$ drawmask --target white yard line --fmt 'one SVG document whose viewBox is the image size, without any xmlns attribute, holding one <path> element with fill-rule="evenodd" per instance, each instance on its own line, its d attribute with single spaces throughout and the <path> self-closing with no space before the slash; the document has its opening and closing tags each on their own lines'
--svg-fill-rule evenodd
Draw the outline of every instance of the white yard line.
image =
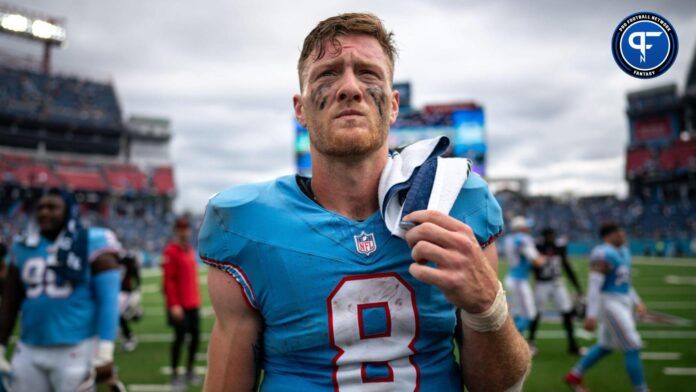
<svg viewBox="0 0 696 392">
<path fill-rule="evenodd" d="M 686 276 L 670 275 L 666 275 L 664 278 L 665 283 L 675 285 L 692 285 L 696 286 L 696 276 Z"/>
<path fill-rule="evenodd" d="M 642 338 L 649 339 L 662 340 L 673 339 L 682 340 L 696 339 L 696 331 L 651 330 L 644 330 L 639 332 Z M 170 343 L 173 339 L 173 333 L 148 333 L 144 334 L 137 334 L 139 343 Z M 566 339 L 565 330 L 557 329 L 559 330 L 544 330 L 538 331 L 537 338 L 545 340 Z M 587 340 L 591 340 L 595 338 L 594 333 L 588 332 L 581 328 L 576 328 L 575 332 L 577 337 Z M 210 333 L 201 333 L 201 341 L 209 341 Z M 204 353 L 199 353 L 203 359 Z"/>
<path fill-rule="evenodd" d="M 696 263 L 691 259 L 686 260 L 673 258 L 669 259 L 667 258 L 665 259 L 634 259 L 632 264 L 636 265 L 668 267 L 696 267 Z"/>
<path fill-rule="evenodd" d="M 642 338 L 649 339 L 696 339 L 696 331 L 680 331 L 658 330 L 646 330 L 642 331 L 638 331 Z"/>
<path fill-rule="evenodd" d="M 194 373 L 198 375 L 205 375 L 207 370 L 207 367 L 203 366 L 194 366 Z M 171 369 L 169 366 L 165 366 L 160 368 L 160 373 L 164 375 L 170 375 L 172 374 Z M 179 374 L 185 374 L 186 370 L 184 366 L 178 366 L 177 369 Z"/>
<path fill-rule="evenodd" d="M 162 270 L 158 265 L 157 267 L 145 268 L 141 269 L 141 277 L 146 278 L 154 277 L 158 277 L 162 276 Z M 207 267 L 199 264 L 198 267 L 199 271 L 198 272 L 199 277 L 207 275 Z"/>
<path fill-rule="evenodd" d="M 696 302 L 678 301 L 656 301 L 654 302 L 646 302 L 646 306 L 650 309 L 696 309 Z"/>
<path fill-rule="evenodd" d="M 161 284 L 142 284 L 140 288 L 141 293 L 156 293 L 161 292 Z"/>
<path fill-rule="evenodd" d="M 687 340 L 692 339 L 696 339 L 696 331 L 682 331 L 660 330 L 644 330 L 639 332 L 642 338 L 647 339 L 663 340 L 672 339 L 682 339 Z M 542 330 L 537 333 L 538 339 L 550 340 L 555 339 L 566 339 L 565 330 Z M 595 334 L 586 331 L 580 328 L 576 328 L 575 331 L 577 337 L 585 340 L 592 340 L 595 338 Z"/>
<path fill-rule="evenodd" d="M 174 337 L 173 333 L 144 333 L 142 334 L 136 334 L 139 343 L 169 343 L 173 341 Z M 208 341 L 211 333 L 201 333 L 200 340 L 204 342 Z"/>
<path fill-rule="evenodd" d="M 133 392 L 170 392 L 175 391 L 171 385 L 167 384 L 128 384 L 127 387 L 128 391 Z"/>
<path fill-rule="evenodd" d="M 665 375 L 674 376 L 696 376 L 696 368 L 687 368 L 669 367 L 665 367 L 667 368 L 663 368 L 663 372 Z"/>
<path fill-rule="evenodd" d="M 144 307 L 143 309 L 145 317 L 150 316 L 163 316 L 167 313 L 163 307 Z M 201 316 L 205 318 L 209 318 L 214 316 L 214 313 L 212 307 L 203 307 L 201 310 Z"/>
<path fill-rule="evenodd" d="M 682 354 L 678 352 L 641 352 L 641 359 L 646 360 L 678 360 L 682 358 Z"/>
</svg>

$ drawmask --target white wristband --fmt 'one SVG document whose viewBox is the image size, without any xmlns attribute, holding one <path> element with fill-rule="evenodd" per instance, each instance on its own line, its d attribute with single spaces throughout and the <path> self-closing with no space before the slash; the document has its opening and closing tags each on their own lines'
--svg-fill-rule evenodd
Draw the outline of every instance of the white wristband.
<svg viewBox="0 0 696 392">
<path fill-rule="evenodd" d="M 98 341 L 97 349 L 95 353 L 94 362 L 94 367 L 99 367 L 113 362 L 114 342 L 112 341 L 104 341 Z"/>
<path fill-rule="evenodd" d="M 481 313 L 471 314 L 461 309 L 461 318 L 464 325 L 478 332 L 490 332 L 499 330 L 505 322 L 508 316 L 508 308 L 504 290 L 502 284 L 499 280 L 499 287 L 493 304 L 485 311 Z"/>
</svg>

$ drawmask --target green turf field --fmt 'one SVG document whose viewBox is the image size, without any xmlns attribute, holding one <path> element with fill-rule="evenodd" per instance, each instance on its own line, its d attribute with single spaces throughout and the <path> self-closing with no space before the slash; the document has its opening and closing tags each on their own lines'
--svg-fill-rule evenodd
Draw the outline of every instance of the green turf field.
<svg viewBox="0 0 696 392">
<path fill-rule="evenodd" d="M 645 342 L 644 352 L 650 359 L 644 358 L 646 378 L 653 391 L 673 390 L 682 391 L 694 390 L 696 383 L 696 272 L 696 260 L 654 259 L 635 258 L 633 274 L 634 284 L 650 310 L 676 317 L 675 321 L 682 325 L 659 324 L 653 325 L 640 324 L 639 328 Z M 145 316 L 141 322 L 132 324 L 141 342 L 134 353 L 116 352 L 116 360 L 120 376 L 131 391 L 148 391 L 167 390 L 168 376 L 162 371 L 168 367 L 170 332 L 165 323 L 163 301 L 158 270 L 144 272 L 143 289 Z M 525 387 L 525 391 L 563 391 L 565 387 L 561 380 L 562 376 L 574 363 L 577 359 L 566 355 L 565 339 L 560 324 L 550 319 L 542 325 L 538 334 L 539 353 L 534 359 L 533 369 Z M 618 352 L 606 358 L 586 375 L 586 384 L 594 391 L 629 391 L 631 386 L 623 368 L 623 358 Z M 205 353 L 213 319 L 205 285 L 205 270 L 201 268 L 202 293 L 204 298 L 203 339 L 197 361 L 202 372 L 206 366 Z M 587 277 L 586 259 L 573 261 L 585 286 Z M 592 341 L 581 338 L 580 343 L 584 346 L 592 345 Z M 504 262 L 501 266 L 501 278 L 504 273 L 505 266 Z M 679 372 L 691 375 L 670 375 Z M 189 391 L 199 390 L 191 387 Z"/>
</svg>

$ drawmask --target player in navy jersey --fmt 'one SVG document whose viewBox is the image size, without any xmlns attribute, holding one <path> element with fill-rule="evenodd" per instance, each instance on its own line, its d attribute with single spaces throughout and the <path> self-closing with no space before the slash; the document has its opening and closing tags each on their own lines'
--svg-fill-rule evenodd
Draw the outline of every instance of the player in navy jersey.
<svg viewBox="0 0 696 392">
<path fill-rule="evenodd" d="M 536 317 L 530 325 L 529 338 L 530 346 L 534 346 L 536 332 L 548 300 L 552 299 L 556 310 L 560 313 L 568 342 L 568 353 L 575 355 L 580 355 L 580 351 L 575 338 L 573 322 L 574 310 L 570 297 L 562 276 L 564 270 L 578 297 L 582 297 L 582 291 L 574 271 L 568 259 L 566 243 L 563 239 L 557 238 L 554 229 L 547 227 L 541 230 L 541 239 L 537 244 L 538 251 L 546 258 L 546 262 L 540 267 L 534 268 L 535 281 L 534 294 L 536 307 L 538 311 Z"/>
<path fill-rule="evenodd" d="M 600 236 L 604 243 L 595 247 L 590 256 L 591 267 L 588 287 L 587 312 L 584 325 L 586 330 L 595 331 L 599 319 L 598 341 L 565 377 L 565 382 L 577 392 L 587 392 L 582 383 L 582 377 L 590 368 L 615 349 L 623 351 L 625 366 L 635 392 L 648 391 L 640 358 L 642 342 L 637 330 L 634 315 L 634 309 L 640 317 L 646 313 L 646 309 L 631 283 L 631 257 L 626 244 L 626 236 L 624 230 L 614 222 L 601 225 Z"/>
<path fill-rule="evenodd" d="M 389 159 L 387 139 L 389 126 L 397 119 L 399 96 L 392 86 L 395 51 L 391 35 L 372 14 L 344 14 L 322 21 L 306 38 L 298 66 L 301 92 L 293 98 L 296 120 L 309 130 L 312 153 L 312 178 L 288 176 L 266 183 L 238 186 L 222 192 L 209 201 L 199 235 L 199 256 L 209 265 L 208 287 L 216 318 L 209 345 L 206 391 L 247 390 L 254 388 L 258 370 L 265 370 L 261 391 L 462 391 L 462 382 L 472 390 L 519 390 L 529 365 L 529 349 L 509 318 L 497 272 L 498 259 L 494 242 L 502 229 L 502 212 L 483 179 L 472 173 L 461 188 L 450 214 L 419 210 L 403 218 L 413 226 L 402 239 L 388 230 L 379 208 L 378 190 L 381 175 Z M 461 336 L 461 366 L 455 362 L 453 337 Z M 456 332 L 457 315 L 461 315 L 463 328 Z"/>
<path fill-rule="evenodd" d="M 69 391 L 87 390 L 94 385 L 94 370 L 97 382 L 111 380 L 116 383 L 113 373 L 113 350 L 118 318 L 118 295 L 120 279 L 117 255 L 121 247 L 111 231 L 99 228 L 82 229 L 76 215 L 77 207 L 69 195 L 56 191 L 49 191 L 38 203 L 36 225 L 32 223 L 23 237 L 16 240 L 11 249 L 8 276 L 0 311 L 0 370 L 12 372 L 11 385 L 14 392 Z M 21 329 L 10 367 L 3 355 L 17 317 L 21 310 Z"/>
</svg>

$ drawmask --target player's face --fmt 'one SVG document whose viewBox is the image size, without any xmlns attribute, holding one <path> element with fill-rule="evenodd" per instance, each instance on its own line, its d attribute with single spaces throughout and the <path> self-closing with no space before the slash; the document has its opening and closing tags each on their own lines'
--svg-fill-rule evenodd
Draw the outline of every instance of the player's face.
<svg viewBox="0 0 696 392">
<path fill-rule="evenodd" d="M 329 156 L 341 157 L 362 156 L 378 150 L 386 143 L 389 126 L 394 122 L 398 113 L 399 95 L 391 87 L 391 74 L 388 58 L 375 38 L 362 35 L 350 35 L 337 38 L 342 48 L 338 54 L 331 44 L 325 43 L 326 53 L 321 59 L 315 60 L 316 52 L 309 57 L 305 64 L 302 93 L 294 97 L 295 112 L 299 122 L 309 130 L 312 147 L 322 154 Z"/>
<path fill-rule="evenodd" d="M 180 228 L 176 228 L 175 231 L 175 235 L 178 241 L 182 243 L 186 243 L 190 240 L 191 232 L 190 228 L 186 227 L 182 227 Z"/>
<path fill-rule="evenodd" d="M 626 242 L 626 235 L 624 229 L 620 229 L 611 234 L 609 238 L 609 242 L 613 245 L 618 247 L 624 245 Z"/>
<path fill-rule="evenodd" d="M 621 246 L 625 244 L 626 244 L 626 234 L 624 230 L 623 229 L 619 229 L 615 234 L 616 238 L 616 242 L 617 246 Z"/>
<path fill-rule="evenodd" d="M 60 231 L 65 223 L 66 211 L 66 206 L 64 200 L 60 197 L 56 195 L 47 195 L 40 199 L 37 210 L 37 223 L 42 234 L 54 234 Z"/>
</svg>

